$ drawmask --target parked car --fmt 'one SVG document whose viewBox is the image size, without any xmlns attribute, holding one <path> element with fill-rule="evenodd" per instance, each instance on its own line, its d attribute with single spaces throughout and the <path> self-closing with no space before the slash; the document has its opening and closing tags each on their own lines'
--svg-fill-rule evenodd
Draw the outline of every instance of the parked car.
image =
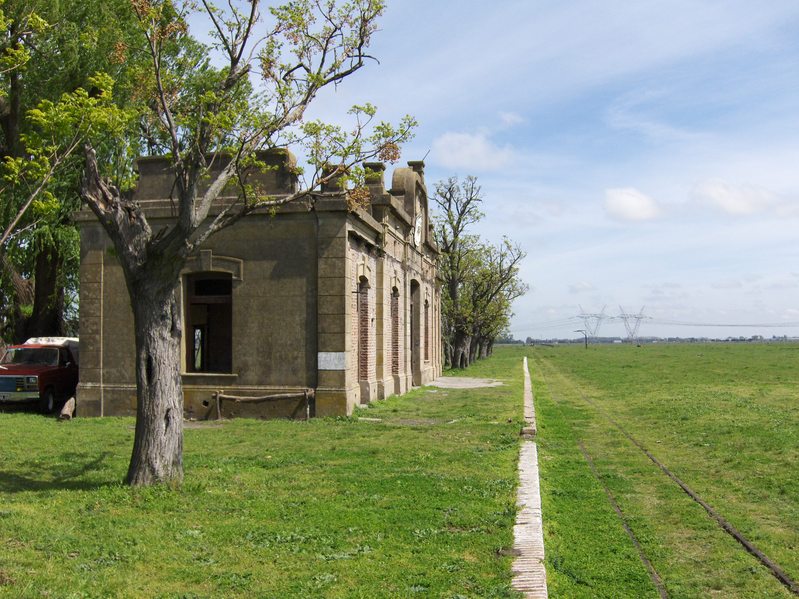
<svg viewBox="0 0 799 599">
<path fill-rule="evenodd" d="M 74 395 L 78 381 L 79 365 L 78 338 L 62 337 L 42 337 L 28 339 L 24 344 L 8 346 L 4 355 L 0 361 L 0 402 L 11 403 L 24 403 L 37 402 L 40 412 L 48 414 L 61 405 L 70 397 Z"/>
</svg>

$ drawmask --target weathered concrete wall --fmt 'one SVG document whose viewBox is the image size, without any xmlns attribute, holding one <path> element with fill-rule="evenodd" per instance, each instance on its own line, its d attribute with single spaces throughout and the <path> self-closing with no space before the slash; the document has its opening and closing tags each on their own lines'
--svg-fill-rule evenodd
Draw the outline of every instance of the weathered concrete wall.
<svg viewBox="0 0 799 599">
<path fill-rule="evenodd" d="M 77 393 L 79 398 L 76 408 L 79 415 L 88 416 L 135 413 L 135 373 L 133 368 L 135 343 L 129 298 L 123 274 L 114 255 L 113 248 L 100 224 L 95 221 L 84 226 L 81 231 L 80 310 L 80 345 L 81 357 L 80 382 Z M 106 407 L 111 402 L 117 409 L 107 412 Z"/>
<path fill-rule="evenodd" d="M 283 215 L 277 219 L 259 215 L 246 220 L 212 238 L 205 246 L 215 263 L 232 259 L 241 263 L 241 278 L 232 280 L 232 369 L 230 373 L 186 373 L 186 347 L 182 345 L 182 369 L 185 387 L 187 413 L 204 414 L 215 390 L 222 390 L 228 394 L 248 396 L 317 387 L 317 313 L 316 240 L 314 219 L 308 213 Z M 81 342 L 87 356 L 81 368 L 80 405 L 87 414 L 135 414 L 134 342 L 131 310 L 121 268 L 104 240 L 104 233 L 95 222 L 84 226 L 82 231 Z M 246 408 L 272 415 L 291 415 L 297 407 L 289 400 Z M 203 265 L 190 263 L 186 273 L 208 271 Z"/>
</svg>

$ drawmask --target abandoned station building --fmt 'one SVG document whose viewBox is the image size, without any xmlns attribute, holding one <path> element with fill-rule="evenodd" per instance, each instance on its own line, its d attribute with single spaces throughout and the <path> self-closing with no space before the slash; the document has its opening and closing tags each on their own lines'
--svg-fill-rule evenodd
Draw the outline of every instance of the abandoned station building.
<svg viewBox="0 0 799 599">
<path fill-rule="evenodd" d="M 412 386 L 426 384 L 441 374 L 440 289 L 437 274 L 438 249 L 432 237 L 422 161 L 394 170 L 390 190 L 385 188 L 383 163 L 366 163 L 369 204 L 355 209 L 336 183 L 328 185 L 307 199 L 285 204 L 274 214 L 258 210 L 211 237 L 183 269 L 180 288 L 183 312 L 182 372 L 185 415 L 199 419 L 217 416 L 216 394 L 242 398 L 277 398 L 273 401 L 221 401 L 223 416 L 295 417 L 351 414 L 354 406 L 408 391 Z M 87 416 L 136 414 L 136 398 L 133 318 L 123 273 L 114 255 L 112 243 L 92 212 L 85 208 L 76 215 L 81 235 L 80 292 L 80 381 L 77 393 L 77 413 Z M 164 158 L 139 159 L 139 182 L 134 196 L 154 229 L 175 219 L 175 207 L 171 194 L 173 179 Z M 295 160 L 289 151 L 267 152 L 261 157 L 270 167 L 257 174 L 260 186 L 272 197 L 284 196 L 296 191 Z"/>
</svg>

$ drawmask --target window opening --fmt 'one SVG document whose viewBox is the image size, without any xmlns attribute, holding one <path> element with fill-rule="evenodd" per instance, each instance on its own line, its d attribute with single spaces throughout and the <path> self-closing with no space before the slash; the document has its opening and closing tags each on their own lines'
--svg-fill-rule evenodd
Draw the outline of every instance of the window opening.
<svg viewBox="0 0 799 599">
<path fill-rule="evenodd" d="M 417 280 L 410 281 L 410 295 L 409 300 L 410 306 L 410 348 L 412 384 L 416 386 L 421 385 L 421 363 L 422 355 L 420 346 L 422 342 L 421 331 L 421 324 L 422 316 L 421 312 L 422 304 L 420 298 L 420 286 Z"/>
<path fill-rule="evenodd" d="M 368 380 L 369 352 L 369 325 L 368 302 L 368 280 L 361 276 L 357 292 L 358 335 L 358 380 Z"/>
<path fill-rule="evenodd" d="M 429 304 L 428 300 L 425 300 L 424 307 L 424 325 L 425 329 L 424 340 L 424 357 L 425 361 L 429 361 L 430 357 L 429 351 L 430 341 L 430 323 Z"/>
<path fill-rule="evenodd" d="M 188 276 L 186 280 L 187 296 L 187 353 L 187 371 L 192 372 L 215 372 L 228 373 L 232 371 L 232 275 L 221 273 L 199 273 Z"/>
</svg>

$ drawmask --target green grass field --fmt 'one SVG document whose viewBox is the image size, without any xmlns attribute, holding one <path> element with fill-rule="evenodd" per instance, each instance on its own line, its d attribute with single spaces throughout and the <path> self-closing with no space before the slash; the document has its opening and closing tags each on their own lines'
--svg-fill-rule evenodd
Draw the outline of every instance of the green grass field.
<svg viewBox="0 0 799 599">
<path fill-rule="evenodd" d="M 365 597 L 510 597 L 511 559 L 504 550 L 512 546 L 519 431 L 521 424 L 522 373 L 519 356 L 509 354 L 478 366 L 473 374 L 504 379 L 504 387 L 466 391 L 423 389 L 378 404 L 358 415 L 381 420 L 322 419 L 305 422 L 237 420 L 185 430 L 185 483 L 180 489 L 156 488 L 135 490 L 122 486 L 133 439 L 133 419 L 78 419 L 65 423 L 33 414 L 0 413 L 0 597 Z"/>
<path fill-rule="evenodd" d="M 750 555 L 611 423 L 612 418 L 796 581 L 799 575 L 799 348 L 794 345 L 685 345 L 561 347 L 520 350 L 529 354 L 536 399 L 549 588 L 551 597 L 658 597 L 657 591 L 610 503 L 602 484 L 606 485 L 671 597 L 787 597 L 793 595 Z M 595 475 L 579 443 L 595 464 Z"/>
<path fill-rule="evenodd" d="M 790 593 L 653 463 L 610 420 L 625 429 L 794 579 L 799 578 L 799 371 L 799 347 L 786 345 L 656 345 L 639 348 L 614 346 L 498 349 L 495 356 L 460 374 L 502 379 L 504 387 L 472 390 L 423 389 L 379 403 L 349 419 L 323 419 L 301 422 L 244 420 L 198 424 L 185 431 L 186 483 L 180 488 L 130 489 L 121 484 L 134 437 L 132 419 L 79 419 L 65 424 L 33 414 L 0 413 L 0 597 L 513 597 L 510 568 L 522 391 L 521 358 L 528 355 L 535 389 L 549 591 L 551 597 L 658 597 L 657 588 L 621 521 L 625 520 L 671 597 L 790 597 Z"/>
</svg>

